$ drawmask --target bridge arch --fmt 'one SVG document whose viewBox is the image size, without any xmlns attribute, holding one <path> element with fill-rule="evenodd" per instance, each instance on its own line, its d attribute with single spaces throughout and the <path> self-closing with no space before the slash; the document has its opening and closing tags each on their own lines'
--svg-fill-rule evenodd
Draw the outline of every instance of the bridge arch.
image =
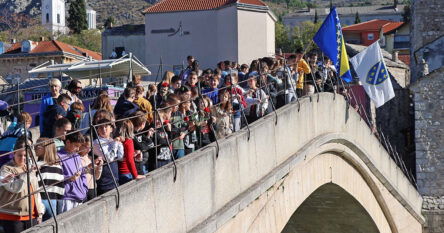
<svg viewBox="0 0 444 233">
<path fill-rule="evenodd" d="M 310 232 L 315 232 L 320 233 L 324 232 L 333 233 L 337 232 L 346 233 L 376 233 L 380 232 L 371 217 L 360 203 L 351 195 L 339 186 L 333 183 L 329 183 L 323 185 L 317 189 L 304 201 L 290 218 L 288 222 L 283 229 L 281 233 Z"/>
</svg>

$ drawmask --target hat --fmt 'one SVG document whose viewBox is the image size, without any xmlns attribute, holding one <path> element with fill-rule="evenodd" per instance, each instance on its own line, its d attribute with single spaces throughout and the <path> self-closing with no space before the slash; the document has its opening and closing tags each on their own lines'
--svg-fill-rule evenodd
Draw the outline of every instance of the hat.
<svg viewBox="0 0 444 233">
<path fill-rule="evenodd" d="M 0 111 L 4 111 L 8 109 L 9 106 L 7 102 L 0 100 Z"/>
</svg>

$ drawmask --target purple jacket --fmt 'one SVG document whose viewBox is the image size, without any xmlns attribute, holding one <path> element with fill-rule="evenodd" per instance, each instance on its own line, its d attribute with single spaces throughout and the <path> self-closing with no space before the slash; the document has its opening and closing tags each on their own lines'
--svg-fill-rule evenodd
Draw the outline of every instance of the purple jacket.
<svg viewBox="0 0 444 233">
<path fill-rule="evenodd" d="M 57 153 L 60 158 L 64 176 L 65 180 L 65 191 L 63 199 L 66 200 L 71 200 L 81 202 L 86 198 L 88 189 L 86 177 L 83 172 L 81 160 L 80 156 L 77 154 L 71 154 L 67 153 L 63 148 Z M 82 173 L 80 177 L 74 181 L 70 181 L 69 178 L 75 175 L 78 171 Z"/>
</svg>

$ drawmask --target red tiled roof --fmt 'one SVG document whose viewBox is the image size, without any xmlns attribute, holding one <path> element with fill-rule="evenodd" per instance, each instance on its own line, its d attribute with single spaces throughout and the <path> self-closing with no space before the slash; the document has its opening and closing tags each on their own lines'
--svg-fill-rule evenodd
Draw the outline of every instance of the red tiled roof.
<svg viewBox="0 0 444 233">
<path fill-rule="evenodd" d="M 382 29 L 383 29 L 383 33 L 386 34 L 395 30 L 402 26 L 405 23 L 403 22 L 393 22 L 389 23 L 386 23 L 388 24 L 384 25 Z"/>
<path fill-rule="evenodd" d="M 398 59 L 405 63 L 406 65 L 410 65 L 410 55 L 398 55 Z"/>
<path fill-rule="evenodd" d="M 352 25 L 342 28 L 343 31 L 379 31 L 385 25 L 389 23 L 394 23 L 393 21 L 385 20 L 374 19 L 369 21 L 357 24 Z"/>
<path fill-rule="evenodd" d="M 90 50 L 71 45 L 55 40 L 49 41 L 32 42 L 34 47 L 29 53 L 34 54 L 40 53 L 59 52 L 64 52 L 69 53 L 80 56 L 85 56 L 83 53 L 86 53 L 86 56 L 91 56 L 94 60 L 101 60 L 102 58 L 101 54 Z M 15 54 L 21 52 L 21 42 L 15 43 L 4 53 L 7 54 Z"/>
<path fill-rule="evenodd" d="M 191 11 L 208 10 L 220 8 L 220 7 L 235 3 L 240 3 L 253 5 L 264 6 L 268 6 L 260 0 L 162 0 L 142 12 L 147 13 L 161 13 L 183 11 Z"/>
</svg>

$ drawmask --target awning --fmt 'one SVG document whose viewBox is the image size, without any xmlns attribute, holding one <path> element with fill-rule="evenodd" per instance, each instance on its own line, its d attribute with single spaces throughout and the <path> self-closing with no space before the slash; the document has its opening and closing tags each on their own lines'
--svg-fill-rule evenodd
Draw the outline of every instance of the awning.
<svg viewBox="0 0 444 233">
<path fill-rule="evenodd" d="M 132 69 L 132 73 L 136 75 L 151 75 L 151 72 L 141 62 L 134 58 L 123 57 L 119 59 L 113 59 L 97 61 L 82 61 L 77 63 L 65 64 L 53 64 L 46 66 L 42 65 L 35 68 L 29 71 L 29 74 L 56 73 L 62 73 L 67 75 L 73 78 L 80 79 L 85 79 L 101 77 L 113 77 L 128 76 L 130 68 Z"/>
</svg>

